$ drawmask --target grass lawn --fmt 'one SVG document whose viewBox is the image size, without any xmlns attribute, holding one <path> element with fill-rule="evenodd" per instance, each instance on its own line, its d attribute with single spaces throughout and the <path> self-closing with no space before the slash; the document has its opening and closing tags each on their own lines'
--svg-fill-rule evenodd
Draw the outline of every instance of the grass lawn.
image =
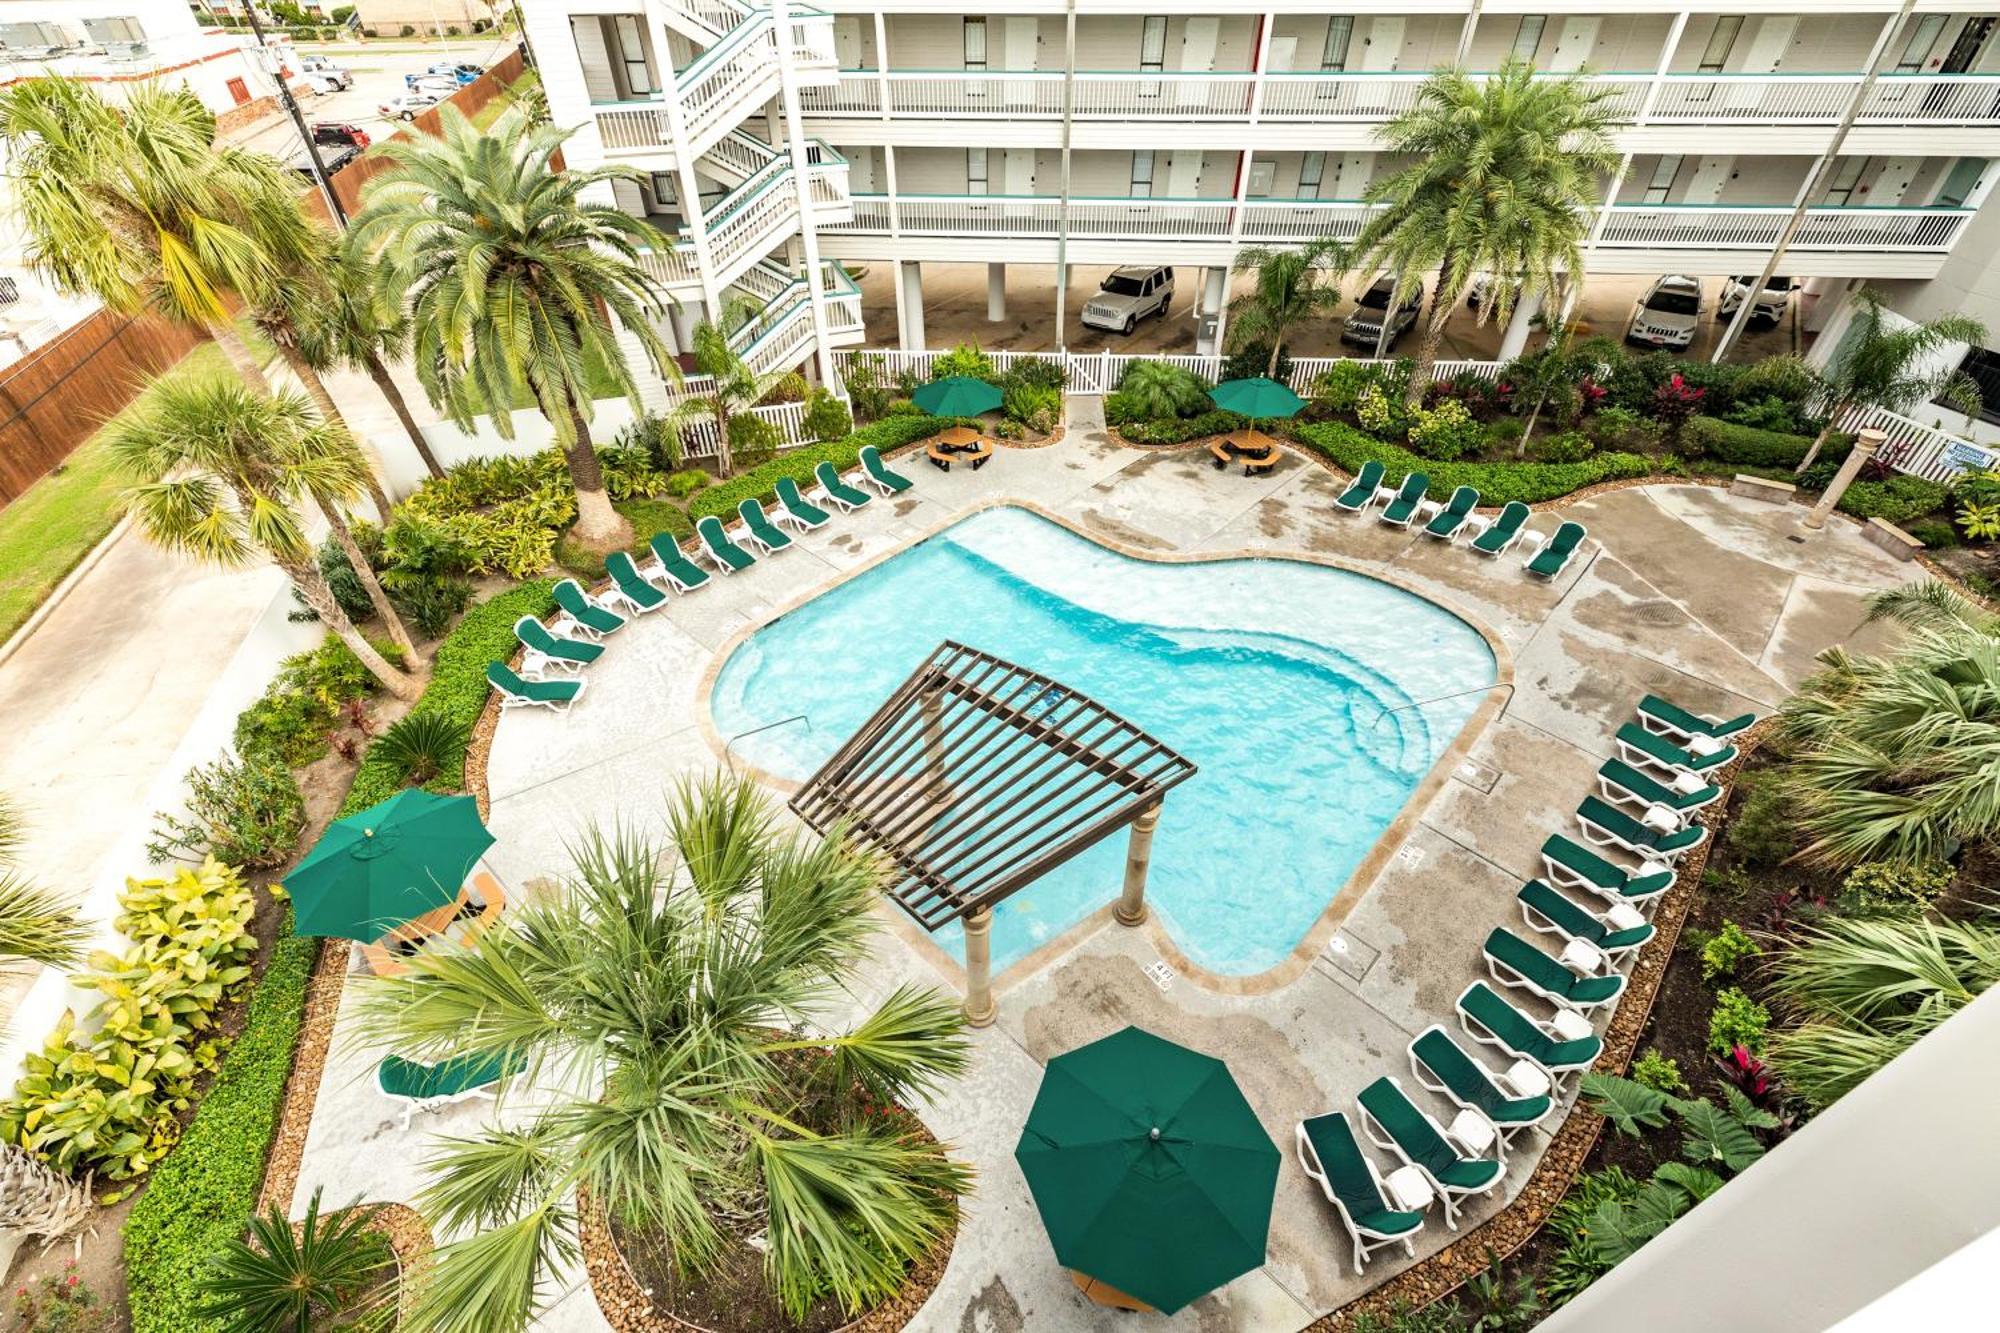
<svg viewBox="0 0 2000 1333">
<path fill-rule="evenodd" d="M 13 634 L 78 562 L 116 525 L 121 513 L 120 494 L 128 482 L 113 469 L 100 431 L 77 447 L 57 472 L 42 478 L 0 512 L 0 642 Z M 203 344 L 183 359 L 181 366 L 223 365 L 221 355 L 212 345 Z"/>
</svg>

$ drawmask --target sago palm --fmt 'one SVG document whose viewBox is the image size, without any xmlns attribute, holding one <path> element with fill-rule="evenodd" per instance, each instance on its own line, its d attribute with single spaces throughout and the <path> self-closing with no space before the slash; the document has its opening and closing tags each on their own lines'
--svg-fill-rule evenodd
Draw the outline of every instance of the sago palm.
<svg viewBox="0 0 2000 1333">
<path fill-rule="evenodd" d="M 1956 368 L 1955 360 L 1940 362 L 1940 354 L 1957 344 L 1982 345 L 1988 338 L 1984 323 L 1957 313 L 1913 324 L 1889 311 L 1881 294 L 1864 287 L 1854 294 L 1855 311 L 1820 376 L 1820 401 L 1827 413 L 1826 423 L 1795 471 L 1804 474 L 1835 430 L 1846 428 L 1856 413 L 1872 408 L 1903 412 L 1936 398 L 1969 415 L 1978 412 L 1982 396 L 1977 383 Z"/>
<path fill-rule="evenodd" d="M 27 78 L 0 91 L 0 137 L 6 144 L 13 209 L 27 237 L 29 263 L 65 292 L 93 295 L 120 313 L 150 312 L 209 333 L 247 384 L 262 387 L 263 372 L 233 323 L 232 303 L 255 306 L 273 295 L 283 275 L 306 261 L 313 233 L 299 212 L 297 184 L 273 158 L 217 141 L 214 117 L 188 88 L 138 84 L 115 106 L 91 86 L 57 76 Z"/>
<path fill-rule="evenodd" d="M 1239 349 L 1253 343 L 1268 342 L 1270 349 L 1264 374 L 1275 378 L 1285 339 L 1297 325 L 1330 312 L 1341 300 L 1336 283 L 1347 267 L 1348 253 L 1339 242 L 1323 238 L 1294 249 L 1247 248 L 1239 254 L 1233 269 L 1253 274 L 1251 289 L 1230 301 L 1231 344 Z"/>
<path fill-rule="evenodd" d="M 394 1326 L 393 1314 L 385 1299 L 394 1289 L 371 1291 L 395 1262 L 374 1207 L 358 1206 L 330 1218 L 321 1215 L 321 1190 L 314 1189 L 304 1218 L 296 1230 L 278 1205 L 251 1220 L 248 1239 L 230 1239 L 199 1276 L 203 1299 L 196 1312 L 226 1333 L 313 1333 L 317 1328 L 386 1329 Z"/>
<path fill-rule="evenodd" d="M 663 300 L 639 261 L 642 250 L 663 244 L 661 234 L 611 201 L 609 183 L 643 179 L 631 168 L 553 169 L 551 162 L 570 132 L 528 122 L 519 108 L 510 109 L 487 131 L 476 130 L 454 107 L 444 107 L 441 137 L 398 135 L 376 150 L 396 165 L 373 182 L 353 227 L 354 243 L 377 263 L 378 294 L 406 311 L 413 334 L 411 351 L 417 374 L 433 404 L 465 430 L 486 413 L 504 438 L 513 435 L 511 412 L 523 390 L 551 425 L 567 459 L 578 503 L 577 540 L 593 550 L 628 545 L 632 529 L 610 502 L 588 429 L 594 406 L 589 370 L 599 366 L 637 409 L 638 387 L 614 334 L 619 325 L 637 339 L 656 373 L 677 379 L 677 371 L 653 324 Z"/>
<path fill-rule="evenodd" d="M 357 494 L 365 464 L 342 429 L 319 418 L 297 393 L 260 394 L 234 379 L 185 373 L 168 375 L 105 429 L 108 450 L 118 466 L 136 483 L 128 493 L 131 512 L 142 533 L 164 547 L 212 564 L 238 566 L 253 562 L 261 552 L 289 576 L 310 609 L 398 697 L 415 698 L 419 682 L 384 658 L 347 617 L 321 572 L 297 505 L 304 501 L 322 502 Z M 327 505 L 328 518 L 380 611 L 388 606 L 335 505 Z M 405 641 L 407 636 L 389 608 L 384 619 Z"/>
<path fill-rule="evenodd" d="M 713 386 L 676 404 L 665 419 L 670 438 L 678 440 L 690 421 L 711 421 L 718 439 L 717 470 L 726 478 L 734 471 L 734 458 L 729 437 L 730 418 L 755 406 L 787 377 L 784 369 L 759 375 L 734 349 L 730 337 L 759 313 L 757 304 L 737 297 L 725 306 L 720 323 L 702 321 L 693 328 L 690 359 L 696 374 L 709 377 Z"/>
<path fill-rule="evenodd" d="M 1387 270 L 1397 279 L 1397 301 L 1432 271 L 1436 279 L 1407 390 L 1410 403 L 1421 402 L 1448 321 L 1479 273 L 1519 280 L 1519 295 L 1550 292 L 1563 272 L 1580 272 L 1581 252 L 1599 196 L 1599 181 L 1620 161 L 1607 132 L 1614 115 L 1603 92 L 1575 76 L 1539 77 L 1531 63 L 1511 58 L 1497 71 L 1476 79 L 1457 69 L 1441 69 L 1419 86 L 1413 106 L 1377 131 L 1387 151 L 1410 157 L 1410 164 L 1371 185 L 1363 198 L 1384 208 L 1363 230 L 1354 247 L 1362 266 Z M 1500 281 L 1480 314 L 1505 319 L 1518 296 L 1512 281 Z"/>
<path fill-rule="evenodd" d="M 20 849 L 25 837 L 25 823 L 11 799 L 0 795 L 0 970 L 16 962 L 67 968 L 76 965 L 89 932 L 71 906 L 21 876 L 16 869 Z"/>
<path fill-rule="evenodd" d="M 882 866 L 842 837 L 799 840 L 778 831 L 771 809 L 748 783 L 720 778 L 678 790 L 666 814 L 678 856 L 629 833 L 590 832 L 572 852 L 572 875 L 466 943 L 416 955 L 405 975 L 368 981 L 359 1017 L 361 1038 L 425 1060 L 499 1051 L 512 1057 L 534 1092 L 525 1118 L 440 1144 L 420 1201 L 443 1244 L 411 1326 L 457 1333 L 515 1333 L 534 1317 L 541 1285 L 577 1248 L 575 1193 L 583 1191 L 630 1236 L 664 1245 L 682 1270 L 698 1275 L 725 1256 L 761 1249 L 768 1286 L 794 1315 L 829 1295 L 851 1312 L 888 1296 L 941 1235 L 970 1176 L 938 1147 L 907 1139 L 859 1109 L 920 1095 L 963 1069 L 967 1054 L 957 1007 L 933 992 L 903 986 L 851 1026 L 840 1026 L 850 975 L 867 949 Z"/>
</svg>

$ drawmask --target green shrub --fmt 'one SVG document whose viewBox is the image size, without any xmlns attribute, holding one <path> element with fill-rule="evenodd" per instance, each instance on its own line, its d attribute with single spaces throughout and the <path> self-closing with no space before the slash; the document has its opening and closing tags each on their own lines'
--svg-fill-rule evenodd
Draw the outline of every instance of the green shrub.
<svg viewBox="0 0 2000 1333">
<path fill-rule="evenodd" d="M 659 494 L 664 489 L 666 472 L 652 449 L 640 443 L 600 446 L 597 451 L 606 492 L 615 501 Z"/>
<path fill-rule="evenodd" d="M 226 1041 L 216 1027 L 218 1009 L 238 994 L 249 978 L 256 942 L 248 928 L 256 904 L 236 869 L 210 859 L 197 868 L 177 867 L 169 877 L 127 880 L 114 926 L 131 944 L 122 956 L 95 951 L 89 970 L 72 978 L 73 985 L 103 993 L 80 1027 L 67 1010 L 40 1052 L 25 1057 L 25 1072 L 0 1111 L 0 1135 L 72 1174 L 89 1169 L 104 1179 L 122 1181 L 144 1172 L 173 1145 L 198 1076 L 215 1068 Z"/>
<path fill-rule="evenodd" d="M 1407 432 L 1410 449 L 1422 456 L 1433 461 L 1452 461 L 1478 451 L 1484 443 L 1485 431 L 1464 404 L 1454 399 L 1445 399 L 1434 409 L 1416 408 Z"/>
<path fill-rule="evenodd" d="M 684 499 L 711 483 L 713 479 L 709 473 L 699 468 L 691 468 L 671 473 L 666 480 L 665 495 L 675 499 Z"/>
<path fill-rule="evenodd" d="M 1407 438 L 1411 422 L 1410 411 L 1401 395 L 1377 383 L 1364 388 L 1356 399 L 1355 416 L 1363 429 L 1383 440 L 1395 440 Z"/>
<path fill-rule="evenodd" d="M 811 386 L 803 375 L 795 370 L 782 374 L 773 386 L 758 401 L 758 405 L 773 405 L 794 402 L 803 402 L 810 396 Z"/>
<path fill-rule="evenodd" d="M 1765 1006 L 1757 1003 L 1739 988 L 1729 987 L 1718 993 L 1709 1021 L 1708 1034 L 1708 1048 L 1717 1055 L 1728 1055 L 1736 1045 L 1742 1045 L 1754 1056 L 1763 1052 L 1770 1015 Z"/>
<path fill-rule="evenodd" d="M 843 377 L 844 384 L 855 411 L 864 419 L 873 421 L 885 415 L 896 395 L 894 383 L 888 374 L 883 359 L 878 355 L 860 353 L 851 358 Z"/>
<path fill-rule="evenodd" d="M 1949 493 L 1944 486 L 1912 476 L 1896 475 L 1882 481 L 1855 480 L 1843 495 L 1838 507 L 1843 512 L 1863 519 L 1878 518 L 1898 526 L 1943 509 Z"/>
<path fill-rule="evenodd" d="M 1495 452 L 1516 450 L 1525 434 L 1525 422 L 1519 418 L 1501 417 L 1485 425 L 1487 449 Z"/>
<path fill-rule="evenodd" d="M 1676 1061 L 1660 1052 L 1657 1048 L 1648 1048 L 1631 1066 L 1630 1077 L 1635 1081 L 1658 1092 L 1672 1096 L 1688 1092 L 1689 1087 Z"/>
<path fill-rule="evenodd" d="M 1567 431 L 1541 437 L 1531 443 L 1529 451 L 1537 461 L 1560 464 L 1575 463 L 1583 460 L 1595 452 L 1595 446 L 1589 437 L 1578 431 Z"/>
<path fill-rule="evenodd" d="M 316 564 L 342 612 L 355 622 L 364 622 L 374 617 L 375 609 L 364 584 L 348 559 L 345 550 L 334 537 L 328 536 L 316 551 Z M 363 520 L 352 523 L 355 538 L 366 556 L 379 567 L 382 537 L 379 529 Z M 309 620 L 318 618 L 307 608 L 293 615 L 294 620 Z M 293 595 L 303 608 L 303 596 L 295 588 Z"/>
<path fill-rule="evenodd" d="M 731 452 L 738 467 L 754 467 L 766 462 L 775 455 L 784 439 L 777 427 L 763 418 L 747 412 L 732 414 L 728 419 L 727 431 Z"/>
<path fill-rule="evenodd" d="M 1702 456 L 1717 462 L 1747 467 L 1796 468 L 1812 446 L 1813 437 L 1765 429 L 1722 420 L 1709 416 L 1697 416 L 1688 423 L 1683 435 L 1686 447 Z M 1851 448 L 1853 436 L 1837 434 L 1830 439 L 1818 458 L 1837 463 Z"/>
<path fill-rule="evenodd" d="M 1950 888 L 1956 873 L 1952 864 L 1944 861 L 1906 862 L 1876 861 L 1859 864 L 1844 879 L 1838 899 L 1843 910 L 1860 914 L 1907 916 L 1919 915 L 1926 911 Z"/>
<path fill-rule="evenodd" d="M 679 539 L 693 536 L 693 524 L 683 509 L 665 500 L 633 500 L 616 506 L 635 530 L 631 551 L 636 555 L 644 555 L 654 535 L 665 532 Z"/>
<path fill-rule="evenodd" d="M 1020 386 L 1032 388 L 1062 390 L 1068 386 L 1068 371 L 1061 362 L 1039 358 L 1024 358 L 1016 361 L 1001 378 L 1002 388 Z"/>
<path fill-rule="evenodd" d="M 1951 521 L 1939 519 L 1918 519 L 1904 526 L 1908 534 L 1928 548 L 1936 550 L 1951 549 L 1961 545 L 1958 530 Z"/>
<path fill-rule="evenodd" d="M 1009 388 L 1005 393 L 1003 411 L 1006 418 L 1019 423 L 1029 431 L 1039 434 L 1046 434 L 1052 431 L 1061 418 L 1063 398 L 1060 390 L 1022 385 Z"/>
<path fill-rule="evenodd" d="M 1443 500 L 1459 485 L 1471 485 L 1480 491 L 1482 505 L 1501 505 L 1514 500 L 1532 504 L 1555 499 L 1601 481 L 1646 475 L 1654 469 L 1650 460 L 1636 455 L 1603 451 L 1577 463 L 1510 462 L 1488 463 L 1475 462 L 1435 463 L 1337 422 L 1320 422 L 1297 427 L 1293 434 L 1299 442 L 1319 452 L 1346 472 L 1355 473 L 1371 458 L 1381 462 L 1392 477 L 1420 469 L 1431 479 L 1430 495 Z"/>
<path fill-rule="evenodd" d="M 1169 418 L 1132 422 L 1121 429 L 1128 441 L 1141 444 L 1170 445 L 1230 432 L 1240 428 L 1242 419 L 1235 414 L 1219 411 L 1212 411 L 1188 418 Z"/>
<path fill-rule="evenodd" d="M 809 440 L 820 441 L 841 438 L 853 430 L 853 418 L 845 403 L 823 387 L 814 387 L 809 397 L 803 419 L 803 429 Z M 669 489 L 669 493 L 683 498 L 692 491 L 676 491 Z"/>
<path fill-rule="evenodd" d="M 1711 983 L 1720 978 L 1733 977 L 1741 963 L 1755 955 L 1761 950 L 1744 929 L 1734 921 L 1724 920 L 1720 928 L 1703 943 L 1700 949 L 1703 981 Z"/>
<path fill-rule="evenodd" d="M 1663 430 L 1656 421 L 1626 408 L 1612 405 L 1602 407 L 1589 418 L 1586 428 L 1596 445 L 1601 448 L 1644 452 L 1657 449 L 1662 442 Z"/>
<path fill-rule="evenodd" d="M 263 750 L 292 766 L 303 766 L 327 753 L 329 733 L 347 702 L 365 697 L 375 687 L 372 675 L 340 640 L 329 637 L 321 646 L 285 659 L 264 694 L 239 715 L 233 734 L 234 745 L 240 756 Z"/>
<path fill-rule="evenodd" d="M 1727 829 L 1729 847 L 1751 867 L 1766 868 L 1775 866 L 1793 854 L 1797 847 L 1797 824 L 1793 807 L 1778 776 L 1769 772 L 1745 773 L 1738 781 L 1741 802 Z"/>
<path fill-rule="evenodd" d="M 1209 383 L 1193 372 L 1172 363 L 1134 360 L 1127 365 L 1117 387 L 1122 412 L 1130 413 L 1130 418 L 1151 419 L 1194 416 L 1210 410 Z"/>
<path fill-rule="evenodd" d="M 1740 367 L 1731 386 L 1731 393 L 1738 402 L 1771 399 L 1796 407 L 1812 396 L 1816 382 L 1815 374 L 1802 359 L 1790 356 L 1772 356 Z"/>
<path fill-rule="evenodd" d="M 789 450 L 761 466 L 747 470 L 694 496 L 687 509 L 694 519 L 710 515 L 727 519 L 734 518 L 739 501 L 753 497 L 767 504 L 775 502 L 775 483 L 782 477 L 789 477 L 803 485 L 812 483 L 815 464 L 826 460 L 841 470 L 855 465 L 860 448 L 871 444 L 885 453 L 939 432 L 948 422 L 921 413 L 914 415 L 894 415 L 858 429 L 845 438 Z"/>
<path fill-rule="evenodd" d="M 211 857 L 230 865 L 260 869 L 281 864 L 288 858 L 306 823 L 303 796 L 289 767 L 271 751 L 253 749 L 241 757 L 228 756 L 190 771 L 185 816 L 166 812 L 155 815 L 155 831 L 146 851 L 155 864 L 177 857 L 196 859 Z"/>
<path fill-rule="evenodd" d="M 428 782 L 462 762 L 471 727 L 467 719 L 450 715 L 440 709 L 417 708 L 388 728 L 372 748 L 373 754 L 404 773 L 407 781 L 418 784 Z"/>
<path fill-rule="evenodd" d="M 991 381 L 997 379 L 997 372 L 991 357 L 981 350 L 976 343 L 965 342 L 936 357 L 931 368 L 932 381 L 953 377 L 966 377 Z"/>
<path fill-rule="evenodd" d="M 1289 383 L 1294 361 L 1289 350 L 1281 350 L 1274 370 L 1269 368 L 1271 348 L 1268 342 L 1254 341 L 1244 345 L 1226 359 L 1220 380 L 1263 377 L 1270 377 L 1281 383 Z"/>
<path fill-rule="evenodd" d="M 1728 901 L 1739 902 L 1746 899 L 1753 885 L 1748 873 L 1741 865 L 1734 865 L 1724 869 L 1712 865 L 1704 869 L 1702 886 L 1711 895 Z"/>
<path fill-rule="evenodd" d="M 1724 418 L 1727 422 L 1764 431 L 1796 435 L 1806 434 L 1794 404 L 1774 396 L 1767 395 L 1753 400 L 1741 399 L 1725 413 Z"/>
</svg>

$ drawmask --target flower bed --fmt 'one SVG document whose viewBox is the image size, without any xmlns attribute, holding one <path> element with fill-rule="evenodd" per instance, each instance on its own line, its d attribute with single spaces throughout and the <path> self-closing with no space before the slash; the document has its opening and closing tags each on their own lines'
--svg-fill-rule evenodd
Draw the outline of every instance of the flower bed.
<svg viewBox="0 0 2000 1333">
<path fill-rule="evenodd" d="M 1399 446 L 1386 443 L 1358 429 L 1336 422 L 1302 424 L 1292 431 L 1293 438 L 1327 458 L 1348 473 L 1355 473 L 1370 459 L 1381 462 L 1392 477 L 1419 470 L 1430 476 L 1429 495 L 1444 499 L 1459 485 L 1470 485 L 1480 492 L 1482 506 L 1499 506 L 1515 500 L 1534 505 L 1561 498 L 1585 487 L 1608 481 L 1647 476 L 1659 470 L 1654 459 L 1643 455 L 1615 452 L 1597 453 L 1576 462 L 1441 462 L 1427 459 Z"/>
</svg>

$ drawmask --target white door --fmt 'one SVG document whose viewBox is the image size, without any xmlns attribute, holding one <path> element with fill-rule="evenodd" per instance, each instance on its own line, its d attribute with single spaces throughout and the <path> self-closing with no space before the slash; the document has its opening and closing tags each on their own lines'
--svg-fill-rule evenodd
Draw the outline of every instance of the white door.
<svg viewBox="0 0 2000 1333">
<path fill-rule="evenodd" d="M 1717 202 L 1733 168 L 1733 155 L 1700 158 L 1681 199 L 1676 202 L 1694 205 L 1711 205 Z"/>
<path fill-rule="evenodd" d="M 1198 196 L 1203 154 L 1201 150 L 1177 149 L 1169 154 L 1165 195 L 1175 199 L 1190 199 Z"/>
<path fill-rule="evenodd" d="M 1574 71 L 1583 67 L 1589 60 L 1593 52 L 1601 22 L 1598 16 L 1576 16 L 1565 19 L 1547 67 L 1559 71 Z"/>
<path fill-rule="evenodd" d="M 1375 155 L 1371 153 L 1354 153 L 1329 157 L 1327 171 L 1319 196 L 1324 199 L 1353 201 L 1361 198 L 1372 179 Z"/>
<path fill-rule="evenodd" d="M 1782 66 L 1796 33 L 1798 19 L 1797 15 L 1773 15 L 1757 20 L 1748 41 L 1738 41 L 1737 48 L 1741 54 L 1732 64 L 1730 72 L 1743 75 L 1764 75 L 1777 72 Z M 1753 79 L 1729 87 L 1726 104 L 1733 108 L 1753 108 L 1775 91 L 1773 85 L 1762 80 Z"/>
<path fill-rule="evenodd" d="M 1405 21 L 1402 16 L 1375 16 L 1369 23 L 1357 67 L 1363 71 L 1376 72 L 1392 71 L 1397 68 L 1403 41 Z"/>
<path fill-rule="evenodd" d="M 853 15 L 844 15 L 834 18 L 834 29 L 837 63 L 842 70 L 854 70 L 863 68 L 861 18 Z"/>
<path fill-rule="evenodd" d="M 1038 20 L 1033 17 L 1013 16 L 1004 20 L 1004 69 L 1013 72 L 1025 72 L 1036 69 Z M 1030 105 L 1034 101 L 1037 85 L 1029 79 L 1009 79 L 1007 83 L 1007 100 L 1012 105 Z"/>
<path fill-rule="evenodd" d="M 1893 207 L 1902 203 L 1913 178 L 1925 159 L 1915 156 L 1895 156 L 1884 159 L 1881 169 L 1866 196 L 1865 203 L 1878 207 Z"/>
<path fill-rule="evenodd" d="M 1297 70 L 1298 38 L 1273 36 L 1270 44 L 1268 62 L 1266 67 L 1268 71 L 1283 72 Z"/>
<path fill-rule="evenodd" d="M 1193 16 L 1184 20 L 1179 69 L 1192 73 L 1201 73 L 1213 70 L 1218 40 L 1220 18 L 1213 16 Z M 1181 79 L 1178 100 L 1181 105 L 1200 106 L 1207 105 L 1211 83 L 1204 78 Z"/>
</svg>

